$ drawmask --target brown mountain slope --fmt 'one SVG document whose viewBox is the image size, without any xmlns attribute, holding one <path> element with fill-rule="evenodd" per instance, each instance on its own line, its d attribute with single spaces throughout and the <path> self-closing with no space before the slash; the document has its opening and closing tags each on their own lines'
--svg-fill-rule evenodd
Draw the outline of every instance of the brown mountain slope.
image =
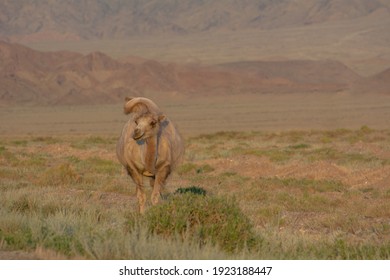
<svg viewBox="0 0 390 280">
<path fill-rule="evenodd" d="M 12 72 L 13 71 L 30 71 L 43 72 L 51 70 L 55 66 L 80 56 L 79 54 L 65 51 L 61 52 L 42 52 L 36 51 L 24 46 L 17 44 L 11 44 L 4 42 L 0 42 L 0 71 Z"/>
<path fill-rule="evenodd" d="M 179 1 L 171 0 L 130 0 L 126 1 L 118 0 L 82 0 L 78 1 L 64 0 L 19 1 L 5 0 L 0 2 L 0 38 L 39 40 L 43 38 L 52 38 L 58 40 L 84 38 L 82 39 L 115 38 L 122 39 L 137 35 L 164 34 L 192 34 L 206 31 L 225 30 L 240 30 L 254 28 L 260 28 L 264 29 L 304 25 L 308 24 L 346 20 L 377 14 L 384 17 L 390 15 L 390 3 L 385 0 L 322 0 L 318 1 L 306 0 L 291 1 L 287 0 L 235 0 L 215 1 L 183 0 Z"/>
<path fill-rule="evenodd" d="M 135 64 L 127 62 L 122 63 L 100 52 L 96 52 L 85 55 L 67 52 L 40 52 L 15 44 L 0 42 L 0 104 L 82 104 L 109 103 L 123 100 L 124 96 L 133 95 L 158 94 L 205 95 L 203 96 L 248 93 L 260 94 L 265 93 L 330 92 L 349 91 L 364 80 L 343 64 L 336 61 L 310 61 L 306 60 L 292 61 L 271 61 L 241 62 L 222 64 L 214 66 L 167 64 L 149 60 L 139 60 Z M 379 89 L 388 89 L 388 71 L 371 78 L 382 82 L 375 83 Z M 369 92 L 376 91 L 371 86 Z"/>
<path fill-rule="evenodd" d="M 355 92 L 362 93 L 373 92 L 390 95 L 390 68 L 386 69 L 386 70 L 379 73 L 371 77 L 363 79 L 360 79 L 357 83 L 353 85 L 353 91 Z"/>
<path fill-rule="evenodd" d="M 306 86 L 311 85 L 319 87 L 319 89 L 324 90 L 328 88 L 330 90 L 341 90 L 346 89 L 360 78 L 358 75 L 343 64 L 339 62 L 330 60 L 322 61 L 293 60 L 291 61 L 256 61 L 231 63 L 220 65 L 221 67 L 262 77 L 269 80 L 276 79 L 281 79 L 292 82 L 297 85 L 301 84 Z"/>
</svg>

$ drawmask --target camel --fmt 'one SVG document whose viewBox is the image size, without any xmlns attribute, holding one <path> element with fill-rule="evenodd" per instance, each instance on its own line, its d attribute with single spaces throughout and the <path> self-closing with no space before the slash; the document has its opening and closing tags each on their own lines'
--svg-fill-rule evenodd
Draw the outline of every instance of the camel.
<svg viewBox="0 0 390 280">
<path fill-rule="evenodd" d="M 139 212 L 143 214 L 145 210 L 146 198 L 143 181 L 145 177 L 149 178 L 150 185 L 153 189 L 151 196 L 151 201 L 154 206 L 159 202 L 161 191 L 171 173 L 183 157 L 184 151 L 184 146 L 182 138 L 175 126 L 161 111 L 158 107 L 152 100 L 141 97 L 127 98 L 124 108 L 125 114 L 129 114 L 129 119 L 122 129 L 122 132 L 117 144 L 117 156 L 119 161 L 125 168 L 128 174 L 133 180 L 136 185 Z"/>
</svg>

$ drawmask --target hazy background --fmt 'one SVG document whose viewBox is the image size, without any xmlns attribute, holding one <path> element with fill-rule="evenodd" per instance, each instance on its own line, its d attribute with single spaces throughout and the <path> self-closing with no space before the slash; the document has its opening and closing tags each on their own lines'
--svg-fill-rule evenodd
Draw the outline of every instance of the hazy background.
<svg viewBox="0 0 390 280">
<path fill-rule="evenodd" d="M 125 118 L 121 114 L 121 104 L 125 96 L 147 96 L 157 101 L 164 110 L 175 118 L 185 132 L 189 134 L 222 130 L 241 130 L 358 127 L 365 125 L 381 128 L 388 128 L 390 115 L 390 0 L 328 0 L 232 1 L 170 0 L 94 1 L 90 0 L 72 1 L 55 0 L 39 1 L 2 1 L 0 3 L 0 77 L 1 133 L 60 132 L 116 132 Z"/>
</svg>

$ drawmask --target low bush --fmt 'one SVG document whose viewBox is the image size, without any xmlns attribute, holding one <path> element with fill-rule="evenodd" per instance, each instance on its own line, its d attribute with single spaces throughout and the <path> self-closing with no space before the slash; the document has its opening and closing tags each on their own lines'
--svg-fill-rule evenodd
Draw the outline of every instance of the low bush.
<svg viewBox="0 0 390 280">
<path fill-rule="evenodd" d="M 253 230 L 253 227 L 249 220 L 241 211 L 234 199 L 197 195 L 190 192 L 185 192 L 181 194 L 176 194 L 169 198 L 165 203 L 149 209 L 145 216 L 141 218 L 143 223 L 145 223 L 150 233 L 170 237 L 180 236 L 184 240 L 189 240 L 200 245 L 209 244 L 216 246 L 227 252 L 233 252 L 242 251 L 243 248 L 251 248 L 256 242 L 256 236 Z"/>
</svg>

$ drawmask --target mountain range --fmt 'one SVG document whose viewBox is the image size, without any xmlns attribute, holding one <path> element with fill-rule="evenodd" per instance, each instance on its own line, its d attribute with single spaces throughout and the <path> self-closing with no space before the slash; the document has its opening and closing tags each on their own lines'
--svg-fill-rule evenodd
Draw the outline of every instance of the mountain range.
<svg viewBox="0 0 390 280">
<path fill-rule="evenodd" d="M 85 104 L 119 102 L 127 95 L 203 96 L 245 93 L 257 94 L 276 93 L 317 92 L 383 93 L 390 94 L 390 31 L 390 0 L 111 0 L 1 0 L 0 5 L 0 104 Z"/>
<path fill-rule="evenodd" d="M 4 40 L 38 40 L 49 37 L 61 40 L 100 39 L 119 39 L 158 34 L 167 34 L 190 35 L 196 33 L 222 31 L 240 31 L 250 29 L 275 29 L 284 27 L 303 26 L 327 22 L 334 22 L 366 17 L 385 18 L 390 16 L 390 2 L 386 0 L 240 0 L 128 0 L 37 0 L 27 1 L 1 0 L 0 5 L 0 37 Z"/>
<path fill-rule="evenodd" d="M 144 59 L 129 60 L 122 62 L 100 52 L 93 52 L 86 55 L 68 51 L 46 52 L 37 51 L 21 45 L 4 42 L 0 42 L 0 104 L 4 105 L 17 104 L 35 104 L 46 105 L 111 103 L 121 101 L 125 96 L 163 94 L 170 96 L 204 96 L 246 93 L 252 94 L 314 92 L 326 93 L 333 92 L 372 93 L 372 92 L 390 94 L 390 68 L 371 77 L 361 77 L 342 63 L 330 60 L 246 61 L 213 65 L 202 65 L 167 63 Z"/>
</svg>

